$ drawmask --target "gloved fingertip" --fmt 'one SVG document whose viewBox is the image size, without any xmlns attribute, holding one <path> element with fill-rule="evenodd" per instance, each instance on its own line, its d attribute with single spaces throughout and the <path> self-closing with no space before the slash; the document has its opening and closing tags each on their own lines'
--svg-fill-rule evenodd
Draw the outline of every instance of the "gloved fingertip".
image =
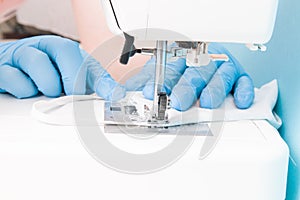
<svg viewBox="0 0 300 200">
<path fill-rule="evenodd" d="M 86 86 L 87 85 L 82 82 L 83 81 L 78 81 L 78 84 L 76 81 L 74 84 L 73 89 L 70 84 L 68 88 L 65 84 L 64 87 L 64 93 L 67 95 L 82 95 L 86 94 L 86 90 L 87 90 Z M 61 92 L 58 91 L 63 89 L 57 89 L 57 93 L 59 93 L 59 96 Z"/>
<path fill-rule="evenodd" d="M 46 96 L 52 98 L 59 97 L 61 95 L 62 91 L 62 86 L 59 84 L 52 83 L 51 86 L 49 83 L 49 87 L 45 88 L 39 88 L 40 91 Z M 68 94 L 66 95 L 70 95 L 72 94 Z"/>
<path fill-rule="evenodd" d="M 150 81 L 152 82 L 148 82 L 143 89 L 143 94 L 145 98 L 149 100 L 153 100 L 154 94 L 154 82 Z"/>
<path fill-rule="evenodd" d="M 10 94 L 19 99 L 29 98 L 34 96 L 38 94 L 39 93 L 38 89 L 32 80 L 26 75 L 23 72 L 16 68 L 6 65 L 2 65 L 0 68 L 0 85 L 2 89 L 1 90 L 1 91 L 6 92 Z"/>
<path fill-rule="evenodd" d="M 118 101 L 125 97 L 126 95 L 126 88 L 123 86 L 119 84 L 114 88 L 109 100 L 114 101 Z"/>
<path fill-rule="evenodd" d="M 143 89 L 143 94 L 145 98 L 149 100 L 153 100 L 154 97 L 155 85 L 153 81 L 149 81 L 145 86 Z M 162 92 L 167 92 L 165 93 L 169 94 L 164 86 L 162 89 Z"/>
<path fill-rule="evenodd" d="M 98 96 L 104 98 L 105 100 L 112 101 L 117 101 L 121 99 L 126 96 L 126 91 L 125 87 L 117 83 L 112 80 L 108 80 L 107 79 L 106 84 L 104 80 L 103 83 L 104 84 L 99 84 L 95 91 Z"/>
<path fill-rule="evenodd" d="M 185 88 L 184 90 L 179 90 L 177 89 L 172 92 L 170 96 L 170 103 L 171 107 L 179 111 L 185 111 L 192 107 L 192 105 L 196 102 L 196 98 L 193 94 L 195 93 L 189 88 Z"/>
<path fill-rule="evenodd" d="M 77 70 L 77 74 L 72 78 L 72 82 L 65 80 L 63 80 L 65 93 L 68 95 L 81 95 L 86 94 L 87 86 L 87 76 L 91 74 L 88 74 L 88 72 L 87 65 L 83 64 Z M 98 65 L 97 64 L 97 63 L 94 63 L 94 66 L 97 67 L 102 67 Z"/>
<path fill-rule="evenodd" d="M 18 99 L 24 99 L 33 97 L 37 95 L 38 93 L 38 91 L 35 92 L 26 94 L 18 95 L 13 95 Z"/>
<path fill-rule="evenodd" d="M 218 95 L 218 93 L 220 94 L 220 92 L 209 90 L 211 89 L 205 88 L 202 92 L 200 96 L 200 107 L 208 109 L 215 109 L 219 107 L 220 107 L 226 96 L 222 94 L 220 95 Z"/>
<path fill-rule="evenodd" d="M 171 100 L 170 103 L 171 107 L 179 111 L 184 111 L 188 109 L 183 107 L 181 102 L 179 98 L 175 97 L 177 96 L 171 94 L 170 99 Z"/>
<path fill-rule="evenodd" d="M 241 109 L 245 109 L 249 108 L 252 104 L 254 100 L 255 96 L 254 87 L 252 79 L 247 75 L 244 75 L 239 78 L 235 86 L 234 93 L 234 101 L 236 106 Z"/>
<path fill-rule="evenodd" d="M 207 94 L 203 92 L 202 92 L 200 96 L 200 100 L 199 98 L 200 103 L 200 107 L 210 109 L 216 108 L 215 107 L 213 104 L 212 97 L 209 93 Z"/>
<path fill-rule="evenodd" d="M 236 92 L 234 95 L 234 101 L 236 106 L 240 109 L 245 109 L 249 108 L 252 104 L 254 100 L 254 92 L 248 91 L 239 91 L 241 92 Z"/>
<path fill-rule="evenodd" d="M 10 93 L 18 99 L 23 99 L 30 98 L 36 96 L 39 92 L 37 88 L 35 87 L 27 87 L 25 88 L 24 89 L 24 90 L 17 92 L 18 91 L 12 92 L 8 92 Z"/>
</svg>

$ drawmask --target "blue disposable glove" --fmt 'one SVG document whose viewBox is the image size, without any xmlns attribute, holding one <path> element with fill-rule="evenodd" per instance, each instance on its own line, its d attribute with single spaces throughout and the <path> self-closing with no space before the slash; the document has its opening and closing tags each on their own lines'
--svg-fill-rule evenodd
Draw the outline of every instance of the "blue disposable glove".
<svg viewBox="0 0 300 200">
<path fill-rule="evenodd" d="M 125 94 L 125 88 L 116 83 L 106 71 L 101 66 L 96 60 L 80 49 L 78 43 L 71 40 L 56 36 L 35 36 L 37 37 L 28 38 L 12 42 L 0 43 L 0 93 L 7 92 L 18 98 L 26 98 L 35 96 L 40 92 L 46 96 L 51 97 L 59 97 L 63 91 L 66 95 L 78 94 L 85 94 L 88 92 L 96 92 L 99 96 L 108 100 L 113 99 L 121 99 Z"/>
<path fill-rule="evenodd" d="M 164 88 L 168 95 L 170 95 L 171 105 L 174 109 L 182 111 L 189 109 L 200 97 L 200 106 L 204 108 L 217 108 L 222 104 L 229 92 L 233 90 L 235 103 L 238 108 L 244 109 L 250 107 L 254 99 L 254 87 L 251 78 L 247 75 L 242 67 L 236 59 L 231 55 L 229 51 L 219 44 L 212 43 L 209 47 L 209 53 L 214 54 L 225 54 L 229 57 L 229 61 L 225 62 L 218 61 L 216 62 L 211 62 L 209 65 L 201 67 L 187 67 L 183 58 L 173 62 L 168 62 L 166 68 L 166 76 L 164 84 Z M 151 59 L 144 67 L 141 72 L 127 81 L 125 87 L 129 90 L 142 90 L 145 97 L 149 99 L 153 99 L 154 88 L 155 59 Z"/>
</svg>

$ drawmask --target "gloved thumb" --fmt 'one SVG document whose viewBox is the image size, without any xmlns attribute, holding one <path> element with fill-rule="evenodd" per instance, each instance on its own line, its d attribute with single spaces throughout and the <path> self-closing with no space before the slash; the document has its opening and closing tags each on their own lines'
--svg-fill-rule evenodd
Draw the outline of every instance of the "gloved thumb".
<svg viewBox="0 0 300 200">
<path fill-rule="evenodd" d="M 90 92 L 96 92 L 97 95 L 105 99 L 106 100 L 117 101 L 121 99 L 126 96 L 126 91 L 125 87 L 116 82 L 110 75 L 101 65 L 97 60 L 83 51 L 83 52 L 84 57 L 83 68 L 86 68 L 87 72 L 87 91 Z"/>
</svg>

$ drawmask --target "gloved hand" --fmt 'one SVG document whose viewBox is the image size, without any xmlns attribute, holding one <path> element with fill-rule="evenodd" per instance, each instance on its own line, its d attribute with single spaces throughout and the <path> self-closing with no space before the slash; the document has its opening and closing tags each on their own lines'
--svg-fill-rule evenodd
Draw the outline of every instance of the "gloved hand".
<svg viewBox="0 0 300 200">
<path fill-rule="evenodd" d="M 109 100 L 113 99 L 117 100 L 125 96 L 125 88 L 116 83 L 107 72 L 103 69 L 99 63 L 85 52 L 79 48 L 78 43 L 71 40 L 56 36 L 35 36 L 37 37 L 28 38 L 12 42 L 0 43 L 0 93 L 7 92 L 18 98 L 26 98 L 35 96 L 40 92 L 46 96 L 51 97 L 58 97 L 63 92 L 68 95 L 85 94 L 89 91 L 96 92 L 99 96 Z"/>
<path fill-rule="evenodd" d="M 164 89 L 169 96 L 170 94 L 171 106 L 177 110 L 184 111 L 188 109 L 200 98 L 200 106 L 204 108 L 209 108 L 211 109 L 219 107 L 223 102 L 228 94 L 233 90 L 235 103 L 238 108 L 245 109 L 252 105 L 254 98 L 254 88 L 252 80 L 239 63 L 230 53 L 229 51 L 219 44 L 211 43 L 209 46 L 209 53 L 214 54 L 225 54 L 229 57 L 229 61 L 226 62 L 222 61 L 211 62 L 209 65 L 200 67 L 187 67 L 185 59 L 181 58 L 175 61 L 167 63 L 164 85 Z M 139 74 L 136 75 L 127 81 L 125 85 L 127 90 L 142 90 L 146 99 L 153 99 L 154 89 L 155 59 L 150 59 L 146 64 Z"/>
</svg>

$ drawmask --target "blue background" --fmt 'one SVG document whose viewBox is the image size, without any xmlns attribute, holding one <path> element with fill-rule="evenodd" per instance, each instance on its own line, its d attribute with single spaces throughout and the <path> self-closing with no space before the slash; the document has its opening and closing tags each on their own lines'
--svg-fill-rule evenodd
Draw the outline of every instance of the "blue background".
<svg viewBox="0 0 300 200">
<path fill-rule="evenodd" d="M 242 45 L 225 45 L 238 59 L 253 79 L 256 86 L 260 86 L 265 83 L 275 78 L 278 80 L 279 86 L 279 97 L 276 111 L 282 118 L 283 122 L 283 126 L 279 129 L 280 133 L 289 146 L 291 159 L 289 165 L 288 185 L 287 190 L 287 200 L 300 200 L 300 194 L 300 124 L 300 53 L 300 0 L 279 0 L 279 4 L 276 22 L 274 32 L 272 38 L 269 43 L 265 46 L 269 47 L 266 52 L 252 52 Z"/>
</svg>

